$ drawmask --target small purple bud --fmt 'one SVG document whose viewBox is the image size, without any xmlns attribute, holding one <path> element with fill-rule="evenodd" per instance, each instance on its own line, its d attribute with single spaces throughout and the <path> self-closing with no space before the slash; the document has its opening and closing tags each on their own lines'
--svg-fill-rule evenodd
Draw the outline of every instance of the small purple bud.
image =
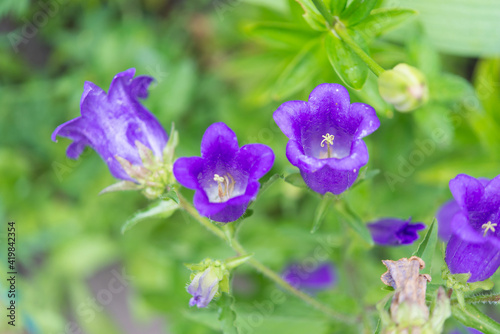
<svg viewBox="0 0 500 334">
<path fill-rule="evenodd" d="M 376 244 L 384 246 L 395 246 L 411 244 L 419 238 L 417 231 L 425 229 L 425 225 L 421 223 L 417 223 L 411 224 L 411 218 L 406 221 L 394 218 L 385 218 L 369 224 L 367 226 L 371 233 L 373 239 Z"/>
<path fill-rule="evenodd" d="M 337 281 L 337 277 L 335 267 L 330 263 L 323 263 L 310 267 L 309 267 L 304 264 L 292 264 L 287 267 L 282 274 L 282 278 L 291 285 L 298 289 L 302 289 L 308 291 L 317 290 L 323 290 L 333 288 Z"/>
</svg>

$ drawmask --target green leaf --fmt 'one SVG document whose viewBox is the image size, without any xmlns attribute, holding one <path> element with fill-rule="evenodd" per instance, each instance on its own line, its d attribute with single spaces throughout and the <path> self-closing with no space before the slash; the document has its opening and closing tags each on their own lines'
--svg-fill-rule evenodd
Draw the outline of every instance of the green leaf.
<svg viewBox="0 0 500 334">
<path fill-rule="evenodd" d="M 313 0 L 296 0 L 301 6 L 305 13 L 304 12 L 303 16 L 306 21 L 314 30 L 323 31 L 327 29 L 326 27 L 325 20 L 316 7 L 312 1 Z"/>
<path fill-rule="evenodd" d="M 233 308 L 234 298 L 227 293 L 223 293 L 219 299 L 218 302 L 219 309 L 218 314 L 218 319 L 220 323 L 223 334 L 238 334 L 239 332 L 238 328 L 237 328 L 235 323 L 236 319 L 236 314 Z"/>
<path fill-rule="evenodd" d="M 155 203 L 151 205 L 146 209 L 138 212 L 125 222 L 121 229 L 122 234 L 128 231 L 138 223 L 146 219 L 153 218 L 167 218 L 171 216 L 180 206 L 172 200 L 163 200 Z"/>
<path fill-rule="evenodd" d="M 281 22 L 260 22 L 247 25 L 245 29 L 249 35 L 258 37 L 270 44 L 278 47 L 300 49 L 305 44 L 311 40 L 319 36 L 318 32 L 309 29 L 307 30 L 301 26 L 297 26 L 295 23 Z"/>
<path fill-rule="evenodd" d="M 418 248 L 412 255 L 421 258 L 425 262 L 426 266 L 423 271 L 423 273 L 431 273 L 432 261 L 434 253 L 436 248 L 437 240 L 437 234 L 436 219 L 434 219 L 429 228 L 424 238 L 421 242 Z"/>
<path fill-rule="evenodd" d="M 500 324 L 486 315 L 480 311 L 474 305 L 466 304 L 463 308 L 458 305 L 452 305 L 452 313 L 455 319 L 459 321 L 465 326 L 474 328 L 480 331 L 485 334 L 493 334 L 500 333 Z"/>
<path fill-rule="evenodd" d="M 370 13 L 377 3 L 377 0 L 353 0 L 346 10 L 342 13 L 341 18 L 347 26 L 352 26 L 358 23 L 366 18 Z"/>
<path fill-rule="evenodd" d="M 325 0 L 325 3 L 327 6 L 331 11 L 334 16 L 340 16 L 340 15 L 344 10 L 345 9 L 347 4 L 347 0 Z"/>
<path fill-rule="evenodd" d="M 345 84 L 354 89 L 358 90 L 362 88 L 368 76 L 368 67 L 350 48 L 347 44 L 346 44 L 332 32 L 329 32 L 325 38 L 325 45 L 329 61 L 332 65 L 335 71 Z"/>
<path fill-rule="evenodd" d="M 333 203 L 334 198 L 333 198 L 331 194 L 328 193 L 324 195 L 315 212 L 312 229 L 311 228 L 311 233 L 315 233 L 319 228 L 328 209 Z"/>
<path fill-rule="evenodd" d="M 371 15 L 361 22 L 355 25 L 354 29 L 360 32 L 365 38 L 369 40 L 375 37 L 383 34 L 395 28 L 404 22 L 406 22 L 418 13 L 415 10 L 394 8 L 380 8 L 372 11 Z"/>
<path fill-rule="evenodd" d="M 272 94 L 274 99 L 281 100 L 309 86 L 313 78 L 319 71 L 317 64 L 316 54 L 317 54 L 320 39 L 315 39 L 304 45 L 300 52 L 291 60 L 280 75 L 277 80 Z"/>
<path fill-rule="evenodd" d="M 500 34 L 500 1 L 484 0 L 467 1 L 459 0 L 421 0 L 417 1 L 413 0 L 402 0 L 397 4 L 404 8 L 413 8 L 420 12 L 419 19 L 422 23 L 433 44 L 440 52 L 461 56 L 477 57 L 498 56 L 500 53 L 500 43 L 497 42 Z M 404 41 L 405 36 L 399 36 Z"/>
<path fill-rule="evenodd" d="M 294 173 L 290 174 L 284 178 L 284 181 L 290 184 L 300 188 L 307 188 L 307 186 L 304 181 L 300 173 L 298 172 L 296 173 Z"/>
<path fill-rule="evenodd" d="M 349 206 L 345 201 L 339 201 L 334 208 L 338 213 L 341 219 L 345 222 L 365 241 L 372 247 L 374 243 L 370 231 L 361 219 Z"/>
</svg>

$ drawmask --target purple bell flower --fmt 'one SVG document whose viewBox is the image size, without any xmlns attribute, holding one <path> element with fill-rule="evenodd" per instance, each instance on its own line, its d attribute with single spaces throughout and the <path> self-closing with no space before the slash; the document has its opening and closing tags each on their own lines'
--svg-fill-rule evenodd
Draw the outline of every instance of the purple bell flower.
<svg viewBox="0 0 500 334">
<path fill-rule="evenodd" d="M 193 200 L 193 204 L 200 214 L 213 220 L 225 223 L 235 221 L 243 215 L 250 201 L 255 199 L 260 187 L 258 180 L 270 170 L 274 161 L 274 153 L 268 146 L 260 144 L 249 144 L 240 148 L 235 134 L 225 123 L 214 123 L 208 128 L 203 136 L 201 144 L 201 157 L 186 157 L 177 159 L 173 167 L 173 173 L 178 182 L 188 188 L 196 190 Z"/>
<path fill-rule="evenodd" d="M 443 241 L 447 242 L 450 238 L 453 231 L 451 226 L 451 222 L 455 214 L 461 210 L 457 202 L 453 199 L 452 199 L 442 205 L 439 209 L 436 216 L 438 223 L 438 235 Z M 477 179 L 485 186 L 491 180 L 484 178 Z"/>
<path fill-rule="evenodd" d="M 141 166 L 142 162 L 136 142 L 140 142 L 152 151 L 155 157 L 162 159 L 163 150 L 168 140 L 168 135 L 156 118 L 138 101 L 148 96 L 147 88 L 154 79 L 148 76 L 139 76 L 134 79 L 135 69 L 132 68 L 118 74 L 114 77 L 107 94 L 99 87 L 91 82 L 85 82 L 84 89 L 80 102 L 81 116 L 71 120 L 57 127 L 52 134 L 52 140 L 56 141 L 58 135 L 72 139 L 73 143 L 68 146 L 67 156 L 72 159 L 78 158 L 85 146 L 90 146 L 98 153 L 107 164 L 112 175 L 117 178 L 136 182 L 123 168 L 117 157 L 123 158 L 133 165 Z"/>
<path fill-rule="evenodd" d="M 282 104 L 273 114 L 273 118 L 282 131 L 289 139 L 286 150 L 287 157 L 291 164 L 299 168 L 305 183 L 313 190 L 321 194 L 328 192 L 335 194 L 340 194 L 352 185 L 357 178 L 360 168 L 368 163 L 368 153 L 367 148 L 362 138 L 372 133 L 379 127 L 380 123 L 373 108 L 367 104 L 359 103 L 350 104 L 349 93 L 342 85 L 325 83 L 318 86 L 312 91 L 309 97 L 309 101 L 289 101 Z"/>
<path fill-rule="evenodd" d="M 500 175 L 486 183 L 465 174 L 460 174 L 451 180 L 449 186 L 455 200 L 460 208 L 459 212 L 454 215 L 451 222 L 452 235 L 447 246 L 445 260 L 452 274 L 471 273 L 468 283 L 486 280 L 500 267 L 500 229 L 498 225 L 500 221 Z"/>
<path fill-rule="evenodd" d="M 417 223 L 411 224 L 411 217 L 407 221 L 394 218 L 385 218 L 369 224 L 367 226 L 371 233 L 373 239 L 376 244 L 384 246 L 395 246 L 411 244 L 419 238 L 417 231 L 425 229 L 425 225 L 422 223 Z"/>
<path fill-rule="evenodd" d="M 321 263 L 309 269 L 307 266 L 298 264 L 291 264 L 283 271 L 282 278 L 288 283 L 298 289 L 307 290 L 305 291 L 323 290 L 333 288 L 337 281 L 337 277 L 335 267 L 330 263 Z"/>
</svg>

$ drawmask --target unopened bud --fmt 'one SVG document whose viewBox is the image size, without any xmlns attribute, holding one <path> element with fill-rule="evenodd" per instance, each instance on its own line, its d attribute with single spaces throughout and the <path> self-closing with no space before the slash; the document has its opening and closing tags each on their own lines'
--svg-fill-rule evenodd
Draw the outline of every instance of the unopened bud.
<svg viewBox="0 0 500 334">
<path fill-rule="evenodd" d="M 424 74 L 416 68 L 403 63 L 395 66 L 392 70 L 388 70 L 384 72 L 379 76 L 378 81 L 379 93 L 385 101 L 394 105 L 395 109 L 402 112 L 407 112 L 418 108 L 427 102 L 429 95 L 428 86 Z"/>
<path fill-rule="evenodd" d="M 207 259 L 198 264 L 188 265 L 188 268 L 194 271 L 191 277 L 191 282 L 187 288 L 187 291 L 193 296 L 189 303 L 190 307 L 195 305 L 199 308 L 203 308 L 207 306 L 213 298 L 218 297 L 223 292 L 229 293 L 229 272 L 226 268 L 225 264 L 217 260 Z"/>
</svg>

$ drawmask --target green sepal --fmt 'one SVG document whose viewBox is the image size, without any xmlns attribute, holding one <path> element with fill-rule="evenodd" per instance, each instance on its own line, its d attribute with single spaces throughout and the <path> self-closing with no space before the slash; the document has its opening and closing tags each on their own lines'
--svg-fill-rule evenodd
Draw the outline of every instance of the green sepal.
<svg viewBox="0 0 500 334">
<path fill-rule="evenodd" d="M 248 254 L 236 257 L 233 257 L 225 260 L 224 262 L 227 269 L 233 269 L 243 264 L 249 260 L 254 254 L 252 253 L 253 254 Z"/>
<path fill-rule="evenodd" d="M 144 220 L 151 218 L 168 218 L 179 208 L 178 204 L 171 200 L 162 200 L 157 202 L 156 202 L 149 206 L 144 210 L 139 211 L 136 213 L 124 223 L 121 229 L 122 235 L 133 227 L 138 223 Z"/>
</svg>

